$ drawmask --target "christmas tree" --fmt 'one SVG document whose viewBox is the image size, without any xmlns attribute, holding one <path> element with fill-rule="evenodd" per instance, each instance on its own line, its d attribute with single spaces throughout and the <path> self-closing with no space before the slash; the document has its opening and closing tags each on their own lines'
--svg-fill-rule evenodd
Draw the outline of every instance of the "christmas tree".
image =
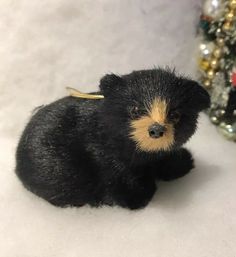
<svg viewBox="0 0 236 257">
<path fill-rule="evenodd" d="M 203 86 L 207 89 L 211 96 L 211 106 L 208 112 L 211 122 L 217 126 L 219 131 L 228 139 L 235 141 L 236 139 L 236 0 L 206 0 L 203 5 L 202 13 L 200 18 L 199 27 L 199 34 L 200 38 L 198 62 L 199 72 L 199 79 Z"/>
</svg>

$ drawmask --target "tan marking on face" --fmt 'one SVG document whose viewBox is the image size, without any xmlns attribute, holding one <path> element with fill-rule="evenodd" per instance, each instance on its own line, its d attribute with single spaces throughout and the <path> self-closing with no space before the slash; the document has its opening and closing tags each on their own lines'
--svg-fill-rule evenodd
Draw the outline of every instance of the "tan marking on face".
<svg viewBox="0 0 236 257">
<path fill-rule="evenodd" d="M 174 142 L 174 129 L 173 125 L 167 122 L 167 103 L 159 99 L 155 99 L 150 107 L 147 114 L 136 120 L 131 121 L 131 125 L 132 131 L 130 135 L 132 139 L 136 142 L 138 149 L 143 151 L 152 152 L 160 150 L 168 150 Z M 165 126 L 167 130 L 162 137 L 154 139 L 149 136 L 148 128 L 156 122 Z"/>
<path fill-rule="evenodd" d="M 166 101 L 163 101 L 159 99 L 155 99 L 153 102 L 149 111 L 149 115 L 153 121 L 158 123 L 162 125 L 164 125 L 166 121 L 167 111 L 167 105 Z"/>
</svg>

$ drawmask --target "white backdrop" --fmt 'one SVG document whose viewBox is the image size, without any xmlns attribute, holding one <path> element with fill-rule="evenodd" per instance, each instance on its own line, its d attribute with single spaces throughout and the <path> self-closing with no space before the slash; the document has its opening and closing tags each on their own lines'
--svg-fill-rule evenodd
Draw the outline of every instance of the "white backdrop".
<svg viewBox="0 0 236 257">
<path fill-rule="evenodd" d="M 197 168 L 191 174 L 180 180 L 169 183 L 162 183 L 154 199 L 146 209 L 136 212 L 131 212 L 118 208 L 109 208 L 93 209 L 86 207 L 78 209 L 60 209 L 52 206 L 28 192 L 24 189 L 14 175 L 14 152 L 20 134 L 34 107 L 47 103 L 65 95 L 65 86 L 71 86 L 87 92 L 97 89 L 98 82 L 101 76 L 108 72 L 126 73 L 136 69 L 149 68 L 155 65 L 166 65 L 175 66 L 179 72 L 189 75 L 194 74 L 194 62 L 195 34 L 199 11 L 199 1 L 195 0 L 166 1 L 162 0 L 137 1 L 125 0 L 86 0 L 30 0 L 0 0 L 0 184 L 0 257 L 70 257 L 74 256 L 155 257 L 184 257 L 194 256 L 198 257 L 219 256 L 235 257 L 236 253 L 236 185 L 236 145 L 222 139 L 204 116 L 201 118 L 198 132 L 189 145 L 195 156 Z"/>
</svg>

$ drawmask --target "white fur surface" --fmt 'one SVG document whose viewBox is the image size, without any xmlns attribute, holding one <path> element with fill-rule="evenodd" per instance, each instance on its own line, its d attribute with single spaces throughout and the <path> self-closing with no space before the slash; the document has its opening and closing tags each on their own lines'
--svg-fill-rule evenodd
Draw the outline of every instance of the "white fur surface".
<svg viewBox="0 0 236 257">
<path fill-rule="evenodd" d="M 87 92 L 96 89 L 101 76 L 108 72 L 126 73 L 136 69 L 147 68 L 157 65 L 167 65 L 176 66 L 177 70 L 188 75 L 194 73 L 194 59 L 193 55 L 195 44 L 194 36 L 199 12 L 199 1 L 190 0 L 171 1 L 157 0 L 142 1 L 120 0 L 115 1 L 107 0 L 89 1 L 81 0 L 31 0 L 0 0 L 0 159 L 0 257 L 81 257 L 85 256 L 108 257 L 196 257 L 236 257 L 236 251 L 236 145 L 223 139 L 218 135 L 205 116 L 201 117 L 198 131 L 189 144 L 196 160 L 196 167 L 192 173 L 182 179 L 167 183 L 161 183 L 158 192 L 148 207 L 140 211 L 133 212 L 116 207 L 95 209 L 89 207 L 60 209 L 52 206 L 25 190 L 14 175 L 14 155 L 19 136 L 34 107 L 47 103 L 65 95 L 65 86 L 71 86 Z"/>
</svg>

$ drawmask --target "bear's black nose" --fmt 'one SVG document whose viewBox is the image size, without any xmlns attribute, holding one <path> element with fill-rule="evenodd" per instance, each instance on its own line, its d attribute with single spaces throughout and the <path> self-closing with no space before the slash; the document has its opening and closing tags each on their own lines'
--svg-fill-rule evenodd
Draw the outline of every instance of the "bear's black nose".
<svg viewBox="0 0 236 257">
<path fill-rule="evenodd" d="M 157 123 L 154 123 L 154 124 L 150 126 L 148 130 L 150 137 L 154 138 L 158 138 L 163 136 L 165 131 L 166 131 L 166 127 Z"/>
</svg>

